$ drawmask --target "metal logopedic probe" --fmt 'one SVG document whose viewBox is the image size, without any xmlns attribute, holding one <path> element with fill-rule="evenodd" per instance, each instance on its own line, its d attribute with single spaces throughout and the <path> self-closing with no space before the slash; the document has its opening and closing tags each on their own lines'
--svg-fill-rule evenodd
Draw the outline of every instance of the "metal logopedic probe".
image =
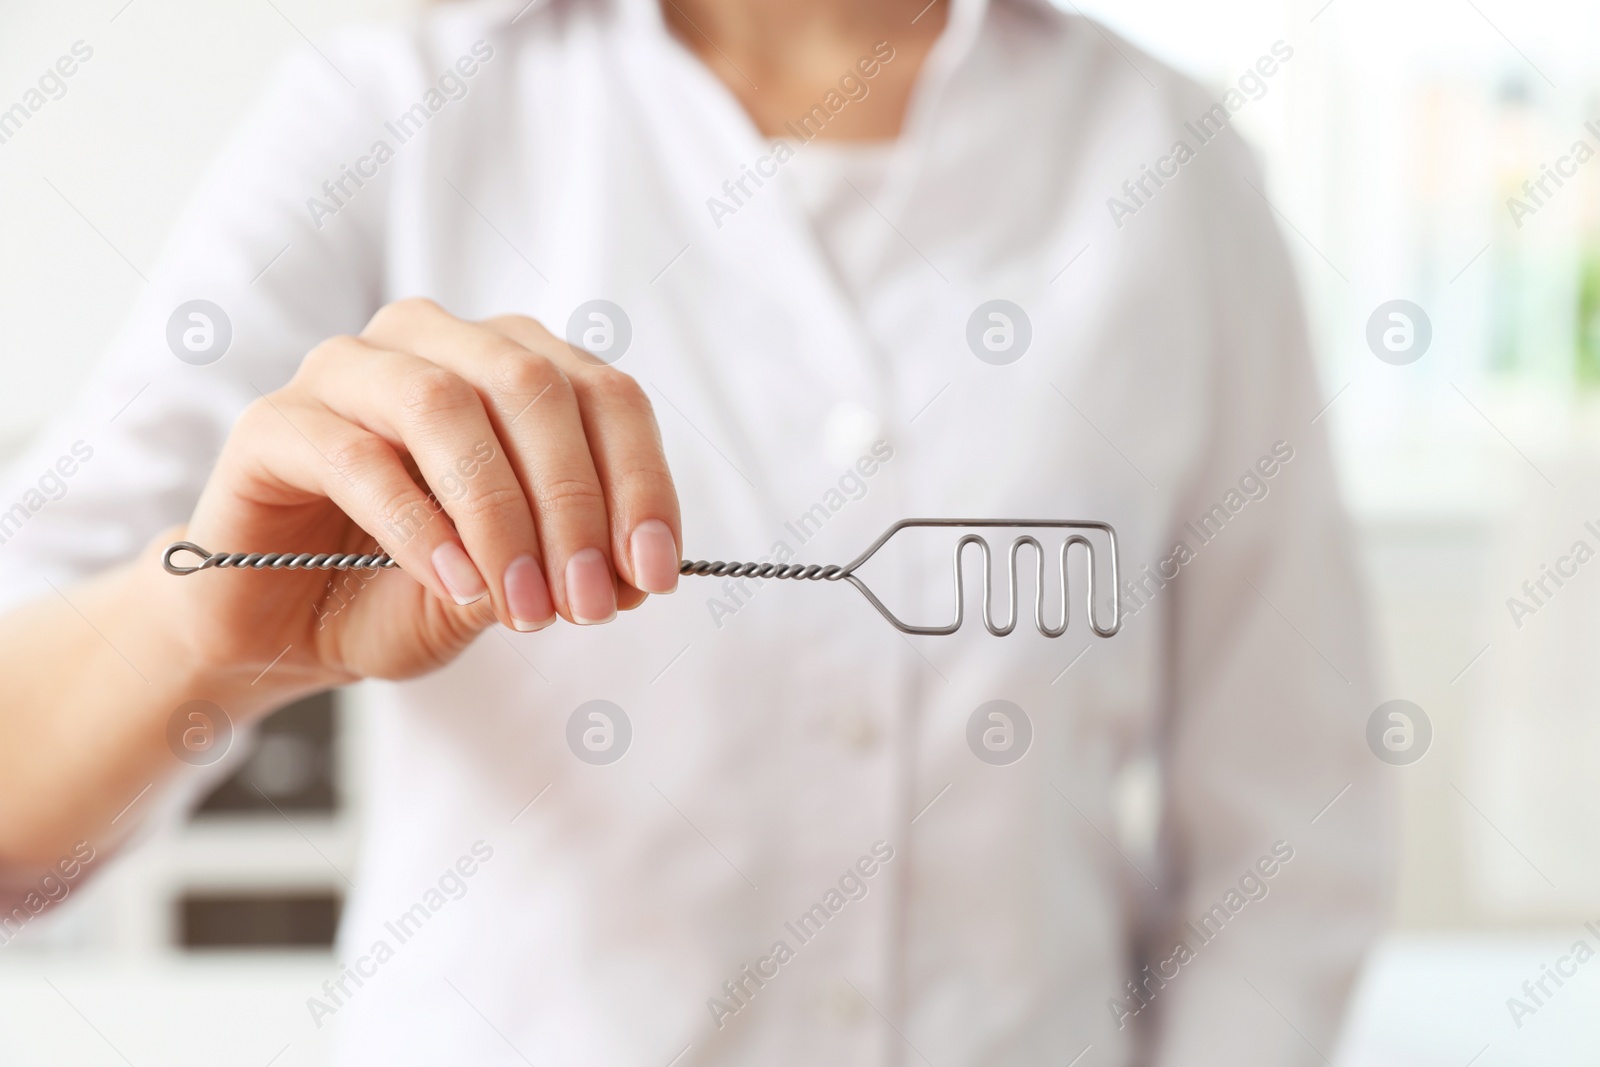
<svg viewBox="0 0 1600 1067">
<path fill-rule="evenodd" d="M 1076 543 L 1084 546 L 1089 556 L 1085 612 L 1093 632 L 1104 639 L 1115 635 L 1121 624 L 1115 529 L 1106 522 L 1068 520 L 972 519 L 904 519 L 893 524 L 856 558 L 846 565 L 727 563 L 720 561 L 683 561 L 680 574 L 801 580 L 846 581 L 856 587 L 882 616 L 904 634 L 942 636 L 956 633 L 964 619 L 963 551 L 969 544 L 980 546 L 983 560 L 983 622 L 990 634 L 1001 638 L 1013 632 L 1018 619 L 1018 555 L 1024 545 L 1032 546 L 1040 563 L 1036 581 L 1035 625 L 1039 633 L 1049 638 L 1061 637 L 1068 629 L 1070 614 L 1067 568 L 1068 550 Z M 1097 548 L 1090 539 L 1075 531 L 1060 546 L 1060 623 L 1051 627 L 1045 620 L 1046 579 L 1044 566 L 1045 552 L 1037 539 L 1024 533 L 1012 540 L 1007 562 L 1010 591 L 1008 618 L 1004 625 L 995 625 L 991 584 L 991 546 L 980 533 L 966 533 L 954 547 L 955 617 L 946 625 L 919 626 L 900 620 L 854 572 L 901 530 L 926 527 L 957 528 L 1035 528 L 1102 531 L 1109 545 L 1110 577 L 1113 592 L 1111 625 L 1102 627 L 1097 618 L 1094 599 Z"/>
<path fill-rule="evenodd" d="M 896 522 L 849 564 L 789 564 L 682 560 L 680 575 L 789 580 L 846 581 L 856 587 L 882 616 L 904 634 L 939 636 L 954 634 L 961 627 L 965 614 L 962 553 L 968 545 L 978 545 L 983 557 L 983 622 L 990 634 L 1001 638 L 1014 632 L 1018 618 L 1018 556 L 1023 546 L 1031 546 L 1040 562 L 1036 581 L 1035 626 L 1040 634 L 1054 639 L 1066 633 L 1070 619 L 1068 552 L 1073 545 L 1083 545 L 1088 555 L 1085 605 L 1088 622 L 1095 635 L 1106 639 L 1118 633 L 1121 623 L 1116 533 L 1109 523 L 1084 520 L 952 519 L 906 519 Z M 1034 536 L 1022 533 L 1012 541 L 1006 562 L 1010 592 L 1007 622 L 997 626 L 993 613 L 991 545 L 982 535 L 971 531 L 960 538 L 954 548 L 955 618 L 946 625 L 918 626 L 899 619 L 855 573 L 902 529 L 927 528 L 1016 528 L 1103 532 L 1108 544 L 1113 613 L 1109 627 L 1100 624 L 1094 598 L 1098 551 L 1095 543 L 1079 531 L 1064 538 L 1059 551 L 1060 624 L 1052 626 L 1046 622 L 1045 550 Z M 167 547 L 161 561 L 170 574 L 186 575 L 209 569 L 250 569 L 363 570 L 396 568 L 397 563 L 386 554 L 212 553 L 191 542 L 179 541 Z M 202 560 L 198 565 L 184 566 L 172 562 L 178 552 L 188 552 Z"/>
</svg>

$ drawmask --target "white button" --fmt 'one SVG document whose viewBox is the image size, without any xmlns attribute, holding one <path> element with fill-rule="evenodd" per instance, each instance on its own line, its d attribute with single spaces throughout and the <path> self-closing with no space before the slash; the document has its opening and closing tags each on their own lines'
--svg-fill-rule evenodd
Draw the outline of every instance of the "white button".
<svg viewBox="0 0 1600 1067">
<path fill-rule="evenodd" d="M 842 467 L 851 466 L 862 456 L 870 453 L 872 444 L 880 437 L 880 422 L 876 415 L 858 403 L 846 400 L 835 405 L 825 417 L 822 429 L 822 443 L 825 454 L 832 464 Z"/>
<path fill-rule="evenodd" d="M 859 751 L 867 751 L 875 746 L 879 737 L 878 726 L 872 717 L 864 713 L 842 713 L 838 720 L 837 727 L 841 736 L 849 746 Z"/>
<path fill-rule="evenodd" d="M 849 1026 L 858 1023 L 865 1016 L 866 1006 L 856 991 L 843 981 L 835 981 L 820 989 L 817 996 L 818 1014 L 827 1021 L 840 1026 Z"/>
</svg>

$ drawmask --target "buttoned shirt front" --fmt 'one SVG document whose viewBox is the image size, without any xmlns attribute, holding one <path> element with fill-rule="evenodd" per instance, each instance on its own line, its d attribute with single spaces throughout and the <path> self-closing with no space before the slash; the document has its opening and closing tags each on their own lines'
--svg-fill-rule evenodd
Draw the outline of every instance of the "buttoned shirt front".
<svg viewBox="0 0 1600 1067">
<path fill-rule="evenodd" d="M 1325 1049 L 1380 908 L 1380 784 L 1361 732 L 1372 701 L 1351 556 L 1335 497 L 1292 272 L 1247 153 L 1232 132 L 1215 136 L 1125 215 L 1107 208 L 1214 103 L 1203 92 L 1085 21 L 1026 0 L 956 1 L 842 272 L 832 268 L 766 139 L 723 85 L 668 33 L 651 2 L 451 4 L 409 28 L 351 34 L 291 63 L 213 171 L 118 345 L 82 397 L 13 468 L 0 507 L 23 504 L 0 545 L 0 586 L 11 603 L 124 559 L 190 510 L 235 416 L 327 336 L 357 331 L 385 301 L 422 294 L 467 319 L 521 312 L 562 334 L 597 323 L 628 340 L 609 356 L 650 393 L 681 496 L 688 558 L 845 563 L 903 516 L 1093 518 L 1116 526 L 1125 623 L 1110 640 L 1089 634 L 1076 553 L 1071 629 L 1054 641 L 1031 629 L 1032 555 L 1022 553 L 1022 621 L 1002 640 L 983 631 L 971 549 L 966 626 L 952 637 L 904 637 L 847 584 L 693 578 L 605 627 L 486 633 L 452 665 L 416 682 L 371 685 L 370 820 L 342 927 L 340 955 L 363 979 L 337 998 L 309 989 L 307 1028 L 341 1027 L 347 1063 L 1044 1064 L 1257 1064 L 1317 1062 L 1302 1033 Z M 943 623 L 952 612 L 949 530 L 895 539 L 862 573 L 903 619 Z M 232 341 L 215 363 L 180 362 L 167 338 L 174 308 L 198 298 L 225 311 Z M 57 498 L 30 504 L 38 473 L 76 440 L 92 449 Z"/>
</svg>

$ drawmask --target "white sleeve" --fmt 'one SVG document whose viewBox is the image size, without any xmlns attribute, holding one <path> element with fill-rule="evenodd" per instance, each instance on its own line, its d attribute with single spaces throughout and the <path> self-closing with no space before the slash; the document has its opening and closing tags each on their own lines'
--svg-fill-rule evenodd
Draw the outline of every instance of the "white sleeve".
<svg viewBox="0 0 1600 1067">
<path fill-rule="evenodd" d="M 392 40 L 371 33 L 325 51 L 339 67 L 310 49 L 288 61 L 205 179 L 113 348 L 86 383 L 70 383 L 80 394 L 0 476 L 0 610 L 53 593 L 45 580 L 60 586 L 134 556 L 158 530 L 187 519 L 235 418 L 250 400 L 287 382 L 308 349 L 329 336 L 359 330 L 381 302 L 387 193 L 383 174 L 353 192 L 336 215 L 314 219 L 306 201 L 325 196 L 322 186 L 368 150 L 380 125 L 381 100 L 397 66 Z M 222 308 L 232 335 L 224 355 L 206 366 L 181 361 L 169 345 L 168 326 L 179 306 L 199 299 Z M 189 342 L 203 344 L 203 327 Z"/>
<path fill-rule="evenodd" d="M 1199 179 L 1206 183 L 1202 272 L 1210 281 L 1213 434 L 1179 496 L 1172 537 L 1193 550 L 1172 584 L 1164 752 L 1164 917 L 1140 948 L 1141 962 L 1170 977 L 1158 982 L 1141 973 L 1151 1009 L 1150 1062 L 1166 1067 L 1319 1064 L 1332 1057 L 1343 1007 L 1369 944 L 1382 924 L 1389 871 L 1387 768 L 1366 748 L 1364 729 L 1374 701 L 1362 599 L 1347 520 L 1340 507 L 1318 396 L 1294 274 L 1260 175 L 1231 136 Z M 1277 448 L 1276 472 L 1268 478 L 1257 465 Z"/>
</svg>

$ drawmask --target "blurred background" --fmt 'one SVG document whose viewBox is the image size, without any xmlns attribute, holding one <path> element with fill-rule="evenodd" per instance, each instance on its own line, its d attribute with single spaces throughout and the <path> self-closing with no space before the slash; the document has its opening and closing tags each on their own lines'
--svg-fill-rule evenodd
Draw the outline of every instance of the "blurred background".
<svg viewBox="0 0 1600 1067">
<path fill-rule="evenodd" d="M 1268 198 L 1299 263 L 1345 495 L 1356 521 L 1384 672 L 1381 697 L 1415 702 L 1432 725 L 1424 757 L 1395 768 L 1403 858 L 1392 933 L 1371 960 L 1335 1061 L 1341 1066 L 1600 1063 L 1600 966 L 1582 968 L 1545 1007 L 1515 1023 L 1506 1004 L 1600 918 L 1600 667 L 1587 639 L 1600 631 L 1600 562 L 1527 593 L 1580 539 L 1599 550 L 1600 448 L 1600 157 L 1599 5 L 1568 0 L 1247 0 L 1060 3 L 1221 92 L 1280 39 L 1295 55 L 1236 120 L 1266 162 Z M 134 1063 L 317 1064 L 323 1051 L 307 1033 L 304 1002 L 333 971 L 329 946 L 360 835 L 362 788 L 348 755 L 363 743 L 359 693 L 285 708 L 261 727 L 247 760 L 229 770 L 185 825 L 155 837 L 0 950 L 0 1062 L 90 1065 Z M 414 0 L 0 0 L 0 99 L 13 100 L 79 39 L 95 57 L 0 153 L 0 462 L 57 410 L 117 329 L 192 187 L 277 60 L 288 50 L 348 23 L 405 16 Z M 1432 333 L 1422 358 L 1402 366 L 1378 359 L 1368 341 L 1369 318 L 1391 299 L 1417 304 Z M 1533 188 L 1548 168 L 1576 172 Z"/>
</svg>

